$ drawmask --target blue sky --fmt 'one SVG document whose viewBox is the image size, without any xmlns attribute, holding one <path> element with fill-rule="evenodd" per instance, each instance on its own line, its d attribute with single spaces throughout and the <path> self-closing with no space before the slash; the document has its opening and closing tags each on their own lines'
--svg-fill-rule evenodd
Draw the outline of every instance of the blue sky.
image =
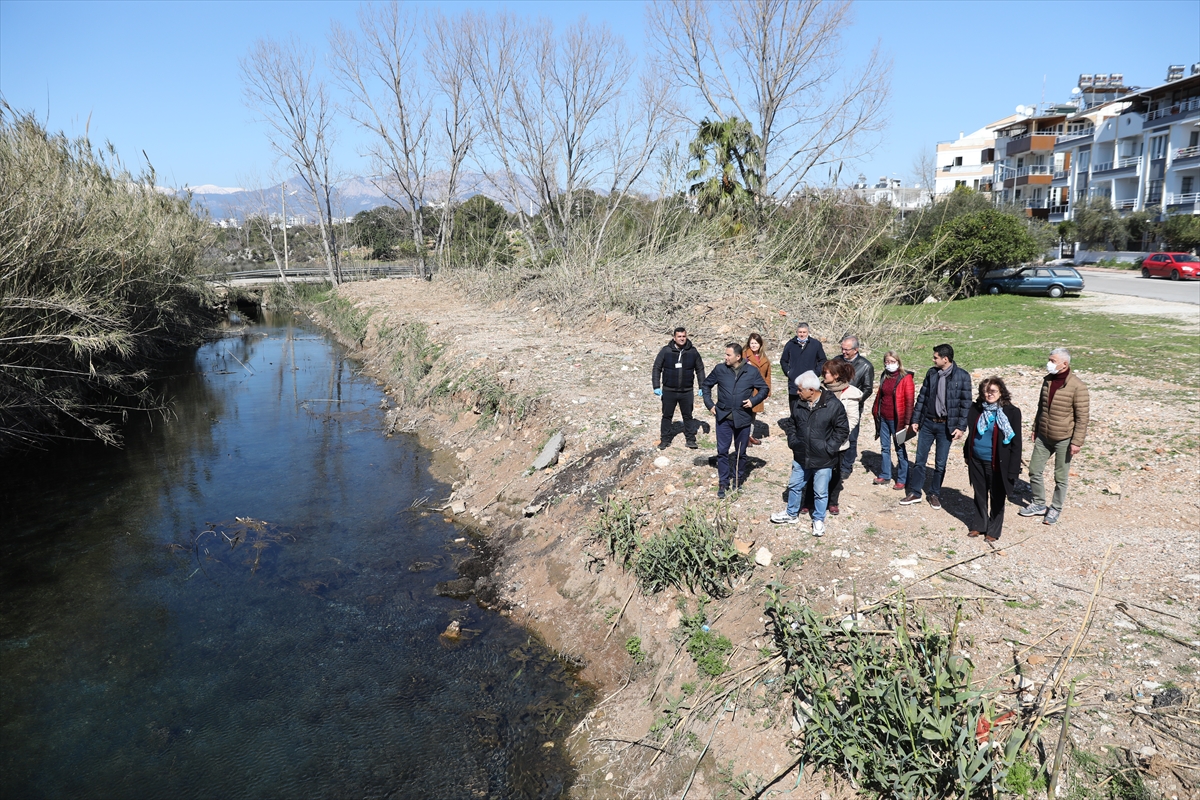
<svg viewBox="0 0 1200 800">
<path fill-rule="evenodd" d="M 88 129 L 93 142 L 111 141 L 128 164 L 141 165 L 145 151 L 164 185 L 238 185 L 250 176 L 269 174 L 272 160 L 261 126 L 243 104 L 238 61 L 259 37 L 285 38 L 292 33 L 323 50 L 331 19 L 353 27 L 357 4 L 349 2 L 84 2 L 0 2 L 0 97 L 17 110 L 34 112 L 54 129 L 77 135 Z M 923 148 L 1011 113 L 1016 105 L 1036 103 L 1046 101 L 1066 100 L 1080 72 L 1123 72 L 1128 83 L 1149 87 L 1163 82 L 1167 65 L 1200 62 L 1200 2 L 1193 0 L 1070 2 L 1007 0 L 999 2 L 905 2 L 898 0 L 859 0 L 844 44 L 848 70 L 855 68 L 878 40 L 894 65 L 887 126 L 879 146 L 861 161 L 847 164 L 843 175 L 909 177 L 914 156 Z M 546 16 L 562 27 L 584 13 L 593 22 L 607 22 L 637 54 L 644 48 L 641 0 L 580 2 L 506 2 L 505 7 L 520 14 Z M 341 161 L 350 172 L 366 169 L 355 153 L 356 132 L 343 125 Z M 438 5 L 449 14 L 464 8 L 496 8 L 500 3 L 443 2 Z"/>
</svg>

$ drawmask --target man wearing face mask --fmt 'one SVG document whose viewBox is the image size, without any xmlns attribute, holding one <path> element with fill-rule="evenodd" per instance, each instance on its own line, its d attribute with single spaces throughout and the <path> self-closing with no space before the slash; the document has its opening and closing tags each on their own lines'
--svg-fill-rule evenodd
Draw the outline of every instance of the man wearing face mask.
<svg viewBox="0 0 1200 800">
<path fill-rule="evenodd" d="M 1057 348 L 1050 353 L 1031 436 L 1033 447 L 1029 462 L 1029 478 L 1033 496 L 1032 502 L 1017 513 L 1026 517 L 1044 515 L 1043 524 L 1055 525 L 1059 520 L 1067 491 L 1070 461 L 1083 446 L 1090 417 L 1090 400 L 1087 386 L 1070 370 L 1070 353 L 1064 348 Z M 1055 490 L 1047 507 L 1043 472 L 1052 453 L 1054 457 Z"/>
<path fill-rule="evenodd" d="M 786 376 L 789 389 L 789 409 L 794 415 L 799 396 L 795 381 L 802 373 L 810 371 L 819 376 L 823 365 L 827 359 L 821 342 L 810 335 L 810 325 L 804 321 L 797 324 L 796 336 L 785 345 L 781 354 L 779 364 Z"/>
</svg>

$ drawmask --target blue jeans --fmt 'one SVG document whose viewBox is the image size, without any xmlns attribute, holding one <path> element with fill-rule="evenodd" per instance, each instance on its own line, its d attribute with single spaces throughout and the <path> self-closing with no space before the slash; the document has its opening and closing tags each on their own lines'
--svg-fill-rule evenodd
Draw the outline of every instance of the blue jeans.
<svg viewBox="0 0 1200 800">
<path fill-rule="evenodd" d="M 716 423 L 717 461 L 719 488 L 738 488 L 745 482 L 747 464 L 745 455 L 752 427 L 735 428 L 731 420 Z M 734 452 L 734 462 L 731 469 L 729 453 L 732 444 Z"/>
<path fill-rule="evenodd" d="M 879 419 L 882 462 L 880 477 L 885 480 L 892 479 L 891 453 L 894 443 L 894 436 L 897 431 L 897 424 L 894 420 Z M 905 485 L 909 468 L 907 456 L 907 443 L 897 447 L 897 464 L 895 480 L 899 484 Z"/>
<path fill-rule="evenodd" d="M 952 439 L 946 422 L 927 421 L 919 427 L 915 459 L 911 465 L 909 479 L 906 483 L 906 489 L 909 494 L 920 496 L 923 490 L 926 476 L 926 465 L 931 446 L 936 442 L 935 462 L 933 480 L 929 494 L 934 495 L 940 494 L 945 474 L 945 470 Z"/>
<path fill-rule="evenodd" d="M 823 521 L 826 517 L 829 495 L 829 487 L 833 469 L 829 468 L 815 470 L 806 468 L 794 460 L 788 486 L 788 500 L 787 513 L 794 517 L 799 515 L 805 487 L 811 482 L 813 488 L 814 504 L 812 519 L 816 521 Z"/>
</svg>

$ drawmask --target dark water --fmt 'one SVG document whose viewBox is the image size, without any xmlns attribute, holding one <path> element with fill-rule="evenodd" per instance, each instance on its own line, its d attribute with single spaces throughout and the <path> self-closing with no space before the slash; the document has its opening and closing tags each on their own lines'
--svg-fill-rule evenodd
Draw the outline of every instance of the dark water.
<svg viewBox="0 0 1200 800">
<path fill-rule="evenodd" d="M 76 445 L 4 465 L 0 496 L 0 795 L 25 798 L 557 797 L 572 779 L 560 742 L 587 702 L 586 691 L 516 625 L 473 604 L 434 596 L 434 583 L 458 577 L 453 565 L 473 553 L 467 535 L 441 518 L 409 511 L 413 499 L 449 493 L 430 476 L 431 455 L 410 439 L 381 436 L 380 392 L 323 336 L 285 321 L 209 345 L 181 364 L 165 388 L 175 402 L 176 418 L 131 424 L 124 451 Z M 438 637 L 453 618 L 469 633 L 457 645 Z"/>
</svg>

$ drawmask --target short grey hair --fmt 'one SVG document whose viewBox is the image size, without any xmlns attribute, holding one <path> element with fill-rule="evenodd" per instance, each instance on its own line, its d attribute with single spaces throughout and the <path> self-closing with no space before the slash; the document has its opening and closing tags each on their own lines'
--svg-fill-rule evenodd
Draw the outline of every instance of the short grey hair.
<svg viewBox="0 0 1200 800">
<path fill-rule="evenodd" d="M 821 382 L 819 378 L 813 371 L 809 370 L 804 372 L 795 379 L 796 386 L 801 389 L 813 390 L 821 388 Z"/>
<path fill-rule="evenodd" d="M 806 322 L 798 322 L 796 326 L 797 330 L 802 329 L 811 330 L 811 326 Z"/>
<path fill-rule="evenodd" d="M 1055 355 L 1061 356 L 1065 362 L 1069 364 L 1071 359 L 1069 351 L 1065 348 L 1056 348 L 1051 351 L 1050 355 L 1054 356 Z"/>
<path fill-rule="evenodd" d="M 843 344 L 849 341 L 853 342 L 853 350 L 859 350 L 860 343 L 858 337 L 854 335 L 848 334 L 843 336 L 839 343 Z"/>
</svg>

